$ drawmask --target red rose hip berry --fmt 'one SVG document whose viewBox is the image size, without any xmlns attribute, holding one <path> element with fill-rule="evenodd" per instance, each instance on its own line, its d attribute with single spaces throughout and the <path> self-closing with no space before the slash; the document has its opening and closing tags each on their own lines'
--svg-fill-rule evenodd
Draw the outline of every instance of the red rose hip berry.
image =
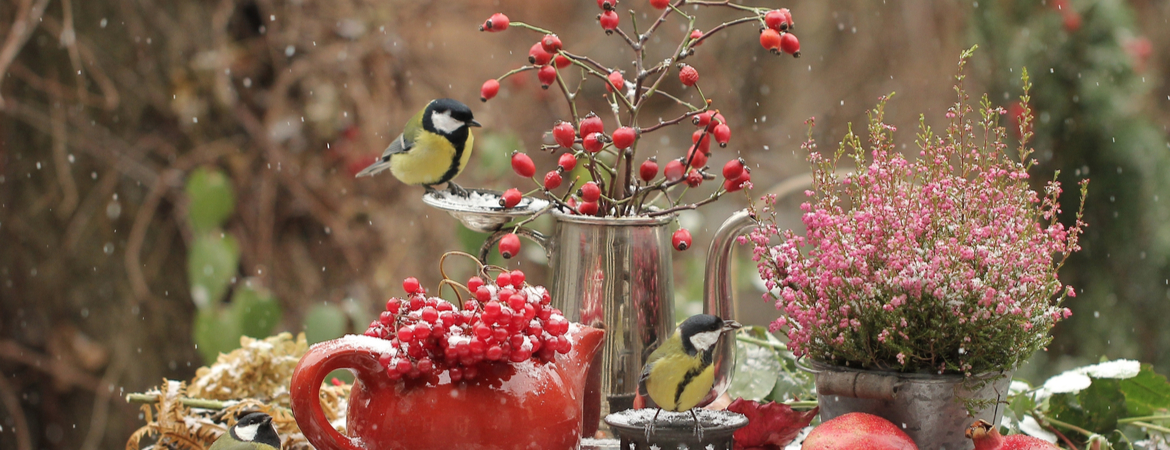
<svg viewBox="0 0 1170 450">
<path fill-rule="evenodd" d="M 685 86 L 693 86 L 699 81 L 699 75 L 696 69 L 689 65 L 685 65 L 680 69 L 679 76 L 680 82 Z"/>
<path fill-rule="evenodd" d="M 498 94 L 500 87 L 498 80 L 494 79 L 489 79 L 482 84 L 481 91 L 481 100 L 485 102 L 493 98 Z"/>
<path fill-rule="evenodd" d="M 663 9 L 667 8 L 670 4 L 670 0 L 650 0 L 650 5 L 657 9 Z"/>
<path fill-rule="evenodd" d="M 547 173 L 544 178 L 544 188 L 547 190 L 553 190 L 558 188 L 562 183 L 563 179 L 559 171 L 554 170 Z"/>
<path fill-rule="evenodd" d="M 517 188 L 512 188 L 504 192 L 501 197 L 501 203 L 504 208 L 511 208 L 519 204 L 522 198 L 521 192 Z"/>
<path fill-rule="evenodd" d="M 544 50 L 541 43 L 537 42 L 530 48 L 528 60 L 532 64 L 539 66 L 543 66 L 549 63 L 552 58 L 551 54 Z"/>
<path fill-rule="evenodd" d="M 551 84 L 555 83 L 557 74 L 555 69 L 551 64 L 540 68 L 537 73 L 537 77 L 543 89 L 548 89 Z"/>
<path fill-rule="evenodd" d="M 620 71 L 611 71 L 607 77 L 609 82 L 607 84 L 607 92 L 613 92 L 613 87 L 617 87 L 619 89 L 624 89 L 625 84 L 624 79 Z"/>
<path fill-rule="evenodd" d="M 513 154 L 511 162 L 513 170 L 520 176 L 525 178 L 529 178 L 535 175 L 535 167 L 534 163 L 530 157 L 524 153 L 517 152 Z"/>
<path fill-rule="evenodd" d="M 688 173 L 686 177 L 686 183 L 690 188 L 698 187 L 704 180 L 704 176 L 695 169 L 691 169 Z"/>
<path fill-rule="evenodd" d="M 565 153 L 560 156 L 558 160 L 558 164 L 565 172 L 572 171 L 575 167 L 577 161 L 576 157 L 571 153 Z"/>
<path fill-rule="evenodd" d="M 634 142 L 636 138 L 636 134 L 635 130 L 629 127 L 621 127 L 614 131 L 612 138 L 614 146 L 623 150 L 629 148 Z"/>
<path fill-rule="evenodd" d="M 598 153 L 603 149 L 604 143 L 601 139 L 601 133 L 591 133 L 583 137 L 582 144 L 583 148 L 590 153 Z"/>
<path fill-rule="evenodd" d="M 501 13 L 496 13 L 489 17 L 480 28 L 481 31 L 494 32 L 499 32 L 504 31 L 509 27 L 510 21 L 508 17 Z"/>
<path fill-rule="evenodd" d="M 601 13 L 599 17 L 599 22 L 601 26 L 606 32 L 608 34 L 612 33 L 614 29 L 616 29 L 620 21 L 619 15 L 614 10 L 606 10 Z"/>
<path fill-rule="evenodd" d="M 502 237 L 498 245 L 499 251 L 502 257 L 506 259 L 509 259 L 518 254 L 520 250 L 520 241 L 518 236 L 512 232 Z"/>
<path fill-rule="evenodd" d="M 599 186 L 594 182 L 591 181 L 584 184 L 581 188 L 581 199 L 586 202 L 596 202 L 600 199 L 601 191 Z"/>
<path fill-rule="evenodd" d="M 667 163 L 663 172 L 666 179 L 670 182 L 676 182 L 682 179 L 685 173 L 685 168 L 683 163 L 676 159 Z"/>
<path fill-rule="evenodd" d="M 639 168 L 639 176 L 644 182 L 649 182 L 657 176 L 659 168 L 657 162 L 652 158 L 642 162 Z"/>
<path fill-rule="evenodd" d="M 540 42 L 544 50 L 550 54 L 554 54 L 563 48 L 562 43 L 558 36 L 554 34 L 548 34 L 543 37 Z"/>
<path fill-rule="evenodd" d="M 791 15 L 787 9 L 771 10 L 765 16 L 765 22 L 768 28 L 778 31 L 786 31 L 791 25 Z"/>
<path fill-rule="evenodd" d="M 577 206 L 578 211 L 583 215 L 588 216 L 595 216 L 599 210 L 599 206 L 597 202 L 584 202 Z"/>
<path fill-rule="evenodd" d="M 686 228 L 681 228 L 672 234 L 672 246 L 677 250 L 684 251 L 691 247 L 692 243 L 692 237 L 690 232 Z"/>
<path fill-rule="evenodd" d="M 760 33 L 760 43 L 762 47 L 774 53 L 778 53 L 780 48 L 782 39 L 779 32 L 773 29 L 769 28 Z"/>
<path fill-rule="evenodd" d="M 731 136 L 731 131 L 729 126 L 724 123 L 719 123 L 721 124 L 716 125 L 713 131 L 713 134 L 716 142 L 718 142 L 721 147 L 725 147 L 729 141 Z"/>
<path fill-rule="evenodd" d="M 602 119 L 593 113 L 591 113 L 581 120 L 579 124 L 579 130 L 582 137 L 589 134 L 596 133 L 604 133 L 604 125 Z"/>
<path fill-rule="evenodd" d="M 405 291 L 409 294 L 413 294 L 419 292 L 420 286 L 419 280 L 414 277 L 409 277 L 403 280 L 403 287 Z"/>
<path fill-rule="evenodd" d="M 798 38 L 793 33 L 785 33 L 782 37 L 780 43 L 780 49 L 786 53 L 791 54 L 795 57 L 800 57 L 800 46 Z"/>
<path fill-rule="evenodd" d="M 735 179 L 744 173 L 744 161 L 741 159 L 735 159 L 727 162 L 721 171 L 725 179 Z"/>
<path fill-rule="evenodd" d="M 574 143 L 576 135 L 576 131 L 571 123 L 562 121 L 555 125 L 552 131 L 555 141 L 561 146 L 567 148 L 571 148 Z"/>
</svg>

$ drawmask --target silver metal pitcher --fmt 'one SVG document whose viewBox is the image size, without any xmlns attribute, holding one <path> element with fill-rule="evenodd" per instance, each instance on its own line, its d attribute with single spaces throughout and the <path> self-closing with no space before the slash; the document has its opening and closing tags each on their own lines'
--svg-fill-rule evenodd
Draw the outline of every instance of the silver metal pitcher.
<svg viewBox="0 0 1170 450">
<path fill-rule="evenodd" d="M 552 275 L 551 292 L 553 303 L 568 319 L 607 331 L 599 365 L 592 365 L 598 372 L 591 375 L 594 392 L 586 392 L 585 432 L 593 431 L 607 414 L 632 408 L 643 363 L 657 345 L 669 338 L 674 329 L 674 288 L 670 223 L 675 220 L 675 216 L 616 218 L 601 218 L 570 215 L 552 211 L 556 223 L 549 236 L 523 228 L 516 232 L 539 243 L 547 252 Z M 716 233 L 709 249 L 704 281 L 704 312 L 727 319 L 734 311 L 728 264 L 735 237 L 754 223 L 746 209 L 732 215 Z M 726 391 L 734 364 L 734 341 L 725 337 L 718 343 L 714 354 L 715 382 L 709 401 Z M 488 253 L 509 229 L 492 234 L 481 249 L 480 259 L 485 262 Z"/>
</svg>

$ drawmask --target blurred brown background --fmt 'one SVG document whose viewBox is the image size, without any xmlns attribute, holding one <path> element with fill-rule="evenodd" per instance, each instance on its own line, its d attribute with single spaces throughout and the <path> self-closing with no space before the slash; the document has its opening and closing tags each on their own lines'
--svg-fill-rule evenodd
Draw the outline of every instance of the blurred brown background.
<svg viewBox="0 0 1170 450">
<path fill-rule="evenodd" d="M 301 330 L 312 306 L 339 303 L 369 315 L 397 293 L 403 277 L 418 276 L 426 286 L 436 286 L 440 253 L 451 250 L 475 251 L 483 238 L 420 202 L 421 188 L 406 187 L 389 176 L 355 180 L 352 175 L 400 131 L 400 126 L 430 99 L 448 95 L 471 105 L 483 125 L 471 167 L 458 181 L 468 187 L 506 188 L 518 183 L 507 164 L 507 151 L 537 148 L 543 132 L 568 113 L 557 91 L 542 91 L 530 72 L 503 83 L 500 96 L 486 104 L 478 101 L 479 84 L 523 63 L 537 35 L 519 28 L 498 34 L 478 33 L 478 25 L 493 12 L 556 30 L 571 51 L 589 54 L 606 64 L 626 65 L 631 53 L 617 36 L 605 36 L 593 19 L 598 12 L 595 1 L 101 0 L 10 0 L 0 5 L 0 448 L 122 448 L 129 433 L 140 425 L 137 407 L 124 403 L 123 395 L 157 385 L 163 378 L 188 379 L 203 362 L 191 339 L 194 309 L 186 267 L 192 237 L 183 182 L 195 168 L 220 168 L 229 178 L 236 205 L 222 230 L 239 242 L 239 276 L 267 288 L 284 311 L 276 330 Z M 741 154 L 752 166 L 757 194 L 808 169 L 800 149 L 807 117 L 817 117 L 814 134 L 826 148 L 841 138 L 848 122 L 858 123 L 880 95 L 898 92 L 886 111 L 912 150 L 913 131 L 920 113 L 939 124 L 944 110 L 953 102 L 952 82 L 960 50 L 984 40 L 974 18 L 992 5 L 1013 2 L 926 1 L 755 1 L 752 5 L 792 8 L 804 55 L 799 59 L 769 55 L 757 43 L 757 30 L 745 25 L 706 42 L 690 61 L 702 74 L 701 85 L 724 113 L 735 133 L 728 149 L 716 149 L 712 166 Z M 1154 44 L 1142 74 L 1147 91 L 1124 106 L 1146 117 L 1164 137 L 1170 123 L 1170 3 L 1151 0 L 1110 3 L 1131 12 L 1127 32 Z M 677 257 L 679 294 L 693 306 L 709 232 L 747 198 L 731 196 L 681 220 L 695 232 L 698 250 Z M 994 62 L 998 49 L 981 50 L 970 65 L 971 93 L 1003 88 L 1019 75 Z M 759 298 L 754 266 L 744 257 L 738 268 L 743 313 L 763 325 L 779 314 Z M 1091 361 L 1102 353 L 1078 353 L 1078 340 L 1106 340 L 1058 326 L 1053 352 Z M 1167 346 L 1110 343 L 1110 357 L 1162 358 Z M 691 129 L 682 126 L 662 135 L 655 148 L 664 158 L 681 155 Z M 546 284 L 538 255 L 532 250 L 513 264 L 529 270 L 529 279 Z M 676 21 L 660 32 L 668 40 L 650 51 L 672 50 L 682 33 Z M 704 29 L 739 15 L 711 10 L 697 25 Z M 1057 25 L 1062 18 L 1049 7 L 1031 9 Z M 1066 364 L 1052 357 L 1050 366 L 1032 373 L 1051 373 Z M 679 114 L 667 102 L 660 104 L 663 119 Z M 623 1 L 621 7 L 650 11 L 638 0 Z M 552 167 L 553 159 L 537 160 L 538 167 Z M 991 93 L 1005 106 L 1007 92 Z"/>
</svg>

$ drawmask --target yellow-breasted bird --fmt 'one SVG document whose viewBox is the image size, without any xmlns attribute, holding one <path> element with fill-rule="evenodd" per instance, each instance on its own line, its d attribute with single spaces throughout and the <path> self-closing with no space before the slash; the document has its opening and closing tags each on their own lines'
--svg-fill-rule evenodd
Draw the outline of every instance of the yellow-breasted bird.
<svg viewBox="0 0 1170 450">
<path fill-rule="evenodd" d="M 692 409 L 707 397 L 714 384 L 714 367 L 712 359 L 715 345 L 724 333 L 738 329 L 743 326 L 733 320 L 724 320 L 713 315 L 697 314 L 682 322 L 672 336 L 651 353 L 644 366 L 639 385 L 639 395 L 649 398 L 659 409 L 677 412 L 690 410 L 698 428 L 699 420 Z"/>
<path fill-rule="evenodd" d="M 399 180 L 409 185 L 422 185 L 429 192 L 433 192 L 435 185 L 446 183 L 449 191 L 455 195 L 467 196 L 466 191 L 451 181 L 464 170 L 470 158 L 474 139 L 469 128 L 482 126 L 474 119 L 470 107 L 456 100 L 443 98 L 433 100 L 407 122 L 402 133 L 386 148 L 379 160 L 357 173 L 356 177 L 371 176 L 387 169 Z"/>
<path fill-rule="evenodd" d="M 281 450 L 281 440 L 272 423 L 272 418 L 267 414 L 259 412 L 254 412 L 245 415 L 225 433 L 221 436 L 210 446 L 208 450 Z"/>
</svg>

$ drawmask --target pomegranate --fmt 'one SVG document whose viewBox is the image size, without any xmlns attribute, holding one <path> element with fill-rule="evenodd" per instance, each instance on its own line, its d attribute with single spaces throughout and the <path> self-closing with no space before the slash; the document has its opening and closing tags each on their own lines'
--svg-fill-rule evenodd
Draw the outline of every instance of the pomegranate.
<svg viewBox="0 0 1170 450">
<path fill-rule="evenodd" d="M 997 429 L 985 420 L 978 420 L 967 429 L 965 435 L 973 441 L 976 450 L 1057 450 L 1058 446 L 1038 438 L 1020 434 L 1002 436 Z"/>
<path fill-rule="evenodd" d="M 876 415 L 855 412 L 840 416 L 825 422 L 813 429 L 803 443 L 801 450 L 918 450 L 918 448 L 908 435 L 891 422 Z"/>
</svg>

